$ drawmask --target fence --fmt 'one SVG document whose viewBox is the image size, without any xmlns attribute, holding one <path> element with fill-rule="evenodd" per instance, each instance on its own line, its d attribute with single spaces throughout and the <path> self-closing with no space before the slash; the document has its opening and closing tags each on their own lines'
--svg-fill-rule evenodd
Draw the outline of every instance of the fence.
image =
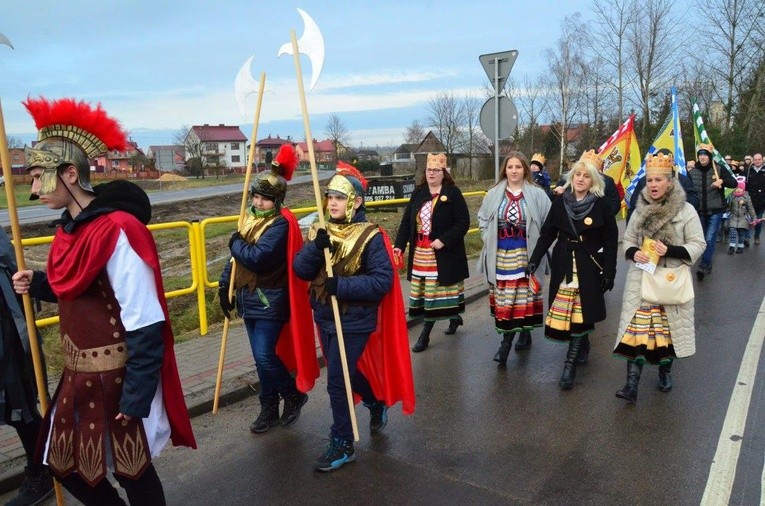
<svg viewBox="0 0 765 506">
<path fill-rule="evenodd" d="M 166 292 L 165 296 L 169 299 L 194 294 L 196 295 L 199 315 L 199 331 L 201 336 L 208 333 L 207 311 L 205 293 L 205 289 L 217 289 L 218 281 L 211 281 L 209 275 L 207 267 L 207 246 L 206 230 L 209 225 L 228 222 L 235 223 L 238 219 L 238 215 L 208 218 L 201 221 L 188 222 L 180 221 L 148 225 L 149 230 L 156 231 L 179 229 L 186 229 L 188 237 L 188 251 L 191 279 L 190 286 Z M 408 204 L 409 198 L 388 200 L 364 203 L 366 207 L 400 206 Z M 36 238 L 22 239 L 22 246 L 27 247 L 49 244 L 53 241 L 53 236 L 45 236 Z M 54 325 L 59 322 L 59 316 L 53 316 L 36 320 L 38 327 L 44 327 Z M 298 217 L 317 211 L 316 206 L 290 209 Z M 464 197 L 483 196 L 486 192 L 482 191 L 464 192 Z M 479 228 L 471 228 L 468 233 L 477 233 Z"/>
</svg>

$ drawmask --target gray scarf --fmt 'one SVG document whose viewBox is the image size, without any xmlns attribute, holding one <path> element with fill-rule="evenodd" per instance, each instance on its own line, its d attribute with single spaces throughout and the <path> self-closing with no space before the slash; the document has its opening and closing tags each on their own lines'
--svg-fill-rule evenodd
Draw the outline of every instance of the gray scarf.
<svg viewBox="0 0 765 506">
<path fill-rule="evenodd" d="M 580 220 L 586 216 L 590 212 L 598 197 L 594 193 L 589 193 L 581 200 L 577 201 L 572 190 L 568 188 L 563 195 L 565 209 L 568 215 L 574 220 Z"/>
</svg>

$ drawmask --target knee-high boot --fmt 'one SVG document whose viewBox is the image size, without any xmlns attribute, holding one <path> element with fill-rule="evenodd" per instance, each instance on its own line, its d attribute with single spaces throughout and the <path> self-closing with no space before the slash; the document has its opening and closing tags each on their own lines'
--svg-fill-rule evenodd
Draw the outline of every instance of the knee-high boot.
<svg viewBox="0 0 765 506">
<path fill-rule="evenodd" d="M 567 390 L 571 389 L 574 383 L 576 372 L 577 361 L 581 347 L 582 337 L 578 336 L 579 337 L 572 337 L 570 341 L 563 372 L 559 384 L 560 388 Z"/>
<path fill-rule="evenodd" d="M 507 332 L 503 334 L 503 339 L 499 348 L 493 359 L 494 361 L 499 363 L 500 366 L 505 366 L 511 349 L 515 333 L 513 332 Z"/>
<path fill-rule="evenodd" d="M 412 349 L 413 352 L 422 352 L 428 347 L 429 343 L 429 337 L 434 324 L 433 320 L 424 322 L 422 330 L 417 342 Z"/>
<path fill-rule="evenodd" d="M 631 360 L 627 364 L 627 379 L 624 388 L 616 392 L 615 396 L 624 399 L 631 403 L 636 402 L 638 393 L 638 385 L 643 365 Z"/>
<path fill-rule="evenodd" d="M 659 380 L 658 389 L 661 391 L 666 393 L 671 391 L 673 387 L 673 382 L 671 374 L 672 360 L 670 362 L 664 365 L 659 365 Z"/>
<path fill-rule="evenodd" d="M 590 336 L 586 335 L 582 337 L 582 341 L 579 353 L 577 360 L 577 365 L 581 365 L 586 364 L 589 356 L 590 348 L 590 342 L 589 337 Z"/>
</svg>

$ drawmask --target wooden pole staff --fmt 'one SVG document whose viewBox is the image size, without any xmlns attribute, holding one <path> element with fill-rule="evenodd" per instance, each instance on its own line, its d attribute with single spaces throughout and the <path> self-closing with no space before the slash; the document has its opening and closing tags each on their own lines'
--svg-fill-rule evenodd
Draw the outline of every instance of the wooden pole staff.
<svg viewBox="0 0 765 506">
<path fill-rule="evenodd" d="M 240 230 L 243 224 L 249 198 L 249 188 L 252 172 L 252 168 L 257 140 L 257 134 L 261 109 L 266 76 L 267 75 L 261 72 L 257 102 L 251 136 L 251 142 L 248 154 L 246 171 L 239 216 L 237 230 Z M 219 400 L 222 382 L 222 376 L 230 321 L 229 318 L 225 318 L 221 344 L 213 403 L 212 413 L 217 414 L 219 406 Z M 237 263 L 233 262 L 230 274 L 228 292 L 228 297 L 229 301 L 233 301 L 234 297 L 234 281 L 236 274 Z"/>
<path fill-rule="evenodd" d="M 313 139 L 310 128 L 300 61 L 300 55 L 295 32 L 291 30 L 290 34 L 296 71 L 304 125 L 311 169 L 312 179 L 320 227 L 326 228 L 323 212 L 321 195 L 313 143 Z M 350 379 L 338 304 L 336 296 L 332 294 L 331 301 L 336 329 L 345 387 L 349 410 L 353 431 L 354 442 L 359 440 L 358 429 L 354 406 L 353 395 Z M 328 277 L 334 277 L 329 249 L 323 249 Z"/>
<path fill-rule="evenodd" d="M 12 235 L 18 271 L 26 270 L 25 258 L 23 254 L 22 241 L 16 203 L 14 182 L 11 167 L 11 162 L 8 148 L 2 106 L 0 102 L 0 160 L 3 172 L 9 218 L 11 222 Z M 44 416 L 49 408 L 47 383 L 46 385 L 37 333 L 31 297 L 27 292 L 22 297 L 36 384 L 41 410 Z M 57 505 L 64 505 L 63 491 L 58 481 L 54 479 L 54 486 L 56 494 Z"/>
</svg>

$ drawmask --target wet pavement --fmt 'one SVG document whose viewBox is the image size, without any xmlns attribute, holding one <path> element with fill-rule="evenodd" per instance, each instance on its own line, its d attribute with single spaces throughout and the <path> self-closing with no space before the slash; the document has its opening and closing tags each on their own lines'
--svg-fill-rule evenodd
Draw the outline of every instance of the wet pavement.
<svg viewBox="0 0 765 506">
<path fill-rule="evenodd" d="M 454 337 L 442 335 L 447 323 L 436 324 L 428 350 L 412 356 L 418 405 L 413 417 L 402 416 L 398 405 L 389 411 L 389 424 L 380 435 L 369 435 L 367 409 L 357 406 L 361 439 L 356 445 L 357 461 L 327 475 L 312 471 L 313 460 L 323 452 L 331 419 L 323 376 L 311 393 L 300 419 L 290 428 L 278 427 L 261 436 L 250 435 L 248 427 L 256 413 L 254 396 L 224 407 L 218 415 L 204 414 L 192 419 L 200 449 L 166 449 L 156 463 L 170 504 L 334 503 L 495 504 L 699 504 L 706 490 L 719 441 L 733 440 L 741 454 L 729 460 L 718 454 L 718 466 L 730 469 L 734 477 L 728 502 L 732 504 L 758 504 L 762 502 L 765 404 L 764 362 L 759 363 L 750 402 L 744 406 L 745 431 L 720 438 L 745 351 L 761 353 L 762 329 L 750 335 L 765 296 L 762 273 L 765 268 L 765 250 L 752 247 L 743 255 L 727 256 L 720 247 L 712 275 L 696 286 L 697 354 L 676 363 L 673 369 L 675 387 L 670 394 L 657 391 L 657 369 L 647 365 L 641 378 L 638 402 L 631 406 L 613 395 L 624 384 L 626 365 L 611 354 L 618 323 L 626 264 L 620 261 L 615 290 L 607 295 L 609 318 L 596 326 L 589 363 L 579 368 L 573 391 L 561 391 L 558 387 L 566 346 L 543 339 L 541 330 L 535 330 L 533 348 L 520 354 L 512 350 L 506 369 L 491 361 L 499 343 L 484 296 L 468 306 L 465 322 Z M 410 343 L 415 342 L 421 326 L 410 329 Z"/>
</svg>

